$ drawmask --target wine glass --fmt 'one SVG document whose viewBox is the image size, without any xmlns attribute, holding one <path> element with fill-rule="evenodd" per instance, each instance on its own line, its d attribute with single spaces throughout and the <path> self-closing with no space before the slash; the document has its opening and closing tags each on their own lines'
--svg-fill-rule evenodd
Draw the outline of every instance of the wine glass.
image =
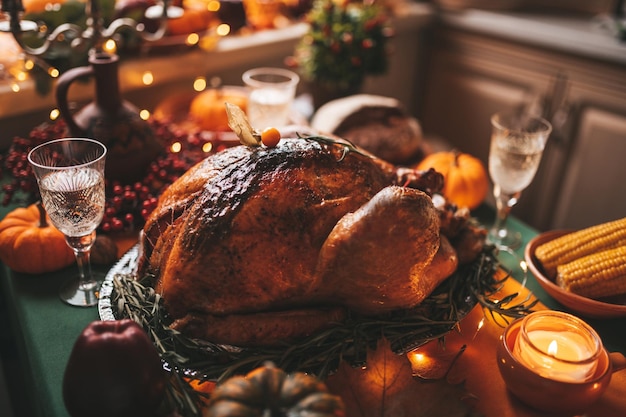
<svg viewBox="0 0 626 417">
<path fill-rule="evenodd" d="M 107 150 L 105 146 L 96 140 L 80 138 L 65 138 L 44 143 L 32 149 L 29 153 L 28 158 L 38 183 L 43 205 L 53 225 L 65 235 L 66 241 L 75 254 L 78 268 L 78 275 L 64 284 L 60 290 L 60 296 L 63 301 L 74 306 L 92 306 L 97 303 L 101 281 L 92 275 L 90 261 L 90 250 L 95 240 L 97 227 L 103 218 L 105 203 L 104 167 Z"/>
<path fill-rule="evenodd" d="M 517 203 L 522 191 L 532 182 L 537 170 L 548 138 L 552 129 L 551 124 L 545 119 L 520 112 L 501 112 L 493 115 L 491 119 L 492 131 L 489 159 L 489 172 L 494 185 L 494 194 L 496 201 L 497 213 L 495 221 L 488 235 L 488 240 L 500 248 L 517 249 L 521 243 L 521 235 L 512 231 L 507 228 L 507 220 L 512 207 Z"/>
</svg>

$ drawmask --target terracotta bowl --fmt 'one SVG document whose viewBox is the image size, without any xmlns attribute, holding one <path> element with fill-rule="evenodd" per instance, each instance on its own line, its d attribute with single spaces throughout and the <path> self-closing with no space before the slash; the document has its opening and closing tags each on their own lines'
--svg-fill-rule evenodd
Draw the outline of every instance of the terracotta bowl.
<svg viewBox="0 0 626 417">
<path fill-rule="evenodd" d="M 509 391 L 521 401 L 535 409 L 551 413 L 571 415 L 576 415 L 583 412 L 599 399 L 609 384 L 613 372 L 623 367 L 623 355 L 618 353 L 609 355 L 603 347 L 595 374 L 586 382 L 566 382 L 549 379 L 541 376 L 529 369 L 518 361 L 512 354 L 514 345 L 520 329 L 521 319 L 508 326 L 501 337 L 497 348 L 497 357 L 499 369 Z M 613 364 L 612 355 L 615 355 L 615 367 Z"/>
<path fill-rule="evenodd" d="M 528 243 L 525 249 L 525 260 L 529 268 L 542 288 L 552 297 L 557 301 L 572 311 L 587 317 L 600 318 L 622 317 L 626 315 L 626 297 L 617 297 L 613 299 L 599 300 L 592 299 L 572 293 L 563 289 L 556 284 L 554 276 L 548 276 L 535 256 L 535 249 L 541 244 L 571 232 L 567 230 L 556 230 L 539 234 Z"/>
</svg>

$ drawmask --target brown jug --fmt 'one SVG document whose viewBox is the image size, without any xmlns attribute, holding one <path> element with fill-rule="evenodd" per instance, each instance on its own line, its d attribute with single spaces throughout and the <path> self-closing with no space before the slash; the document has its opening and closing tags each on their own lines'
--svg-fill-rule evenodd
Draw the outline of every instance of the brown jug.
<svg viewBox="0 0 626 417">
<path fill-rule="evenodd" d="M 119 56 L 106 53 L 95 53 L 90 56 L 88 66 L 74 68 L 61 75 L 58 80 L 56 90 L 56 98 L 60 113 L 64 119 L 72 136 L 87 137 L 101 141 L 108 149 L 105 171 L 106 178 L 127 184 L 141 179 L 146 175 L 148 166 L 163 149 L 149 123 L 140 118 L 138 109 L 132 104 L 122 99 L 119 88 L 118 71 Z M 69 88 L 77 79 L 93 76 L 95 84 L 95 99 L 73 115 L 70 110 L 67 98 Z"/>
</svg>

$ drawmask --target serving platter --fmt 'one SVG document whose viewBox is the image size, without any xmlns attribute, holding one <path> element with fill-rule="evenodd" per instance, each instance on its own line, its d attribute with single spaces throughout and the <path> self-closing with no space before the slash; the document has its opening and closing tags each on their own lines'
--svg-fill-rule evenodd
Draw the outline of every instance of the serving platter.
<svg viewBox="0 0 626 417">
<path fill-rule="evenodd" d="M 113 266 L 107 273 L 101 285 L 99 302 L 98 303 L 98 310 L 101 321 L 113 321 L 117 319 L 113 309 L 111 297 L 112 297 L 114 289 L 114 279 L 118 274 L 123 275 L 133 275 L 136 270 L 137 264 L 140 254 L 140 248 L 139 244 L 136 244 L 127 251 Z"/>
<path fill-rule="evenodd" d="M 626 317 L 626 296 L 600 300 L 591 299 L 571 292 L 564 289 L 557 285 L 555 281 L 556 277 L 547 275 L 535 255 L 535 251 L 538 246 L 551 240 L 571 232 L 570 230 L 554 230 L 539 234 L 528 242 L 524 252 L 525 260 L 529 268 L 539 284 L 548 294 L 561 304 L 574 312 L 587 317 L 594 318 L 603 318 Z"/>
<path fill-rule="evenodd" d="M 270 360 L 287 372 L 296 371 L 310 372 L 323 377 L 333 373 L 343 360 L 353 366 L 362 366 L 366 364 L 367 351 L 375 348 L 381 338 L 385 338 L 395 354 L 404 354 L 433 340 L 441 338 L 453 330 L 466 315 L 478 304 L 489 303 L 489 295 L 496 292 L 502 283 L 502 275 L 492 248 L 486 248 L 476 261 L 460 268 L 431 294 L 420 306 L 381 317 L 366 317 L 350 314 L 345 321 L 313 335 L 280 346 L 262 347 L 244 347 L 219 345 L 208 342 L 189 339 L 169 328 L 167 314 L 159 305 L 161 299 L 144 279 L 137 280 L 136 269 L 140 254 L 140 247 L 136 244 L 108 272 L 103 283 L 98 307 L 100 318 L 107 321 L 131 317 L 145 327 L 157 347 L 166 367 L 195 379 L 218 381 L 237 373 L 244 373 Z M 517 305 L 508 310 L 496 310 L 496 312 L 513 316 L 524 313 L 526 307 Z M 137 307 L 126 300 L 145 300 L 149 304 Z M 495 302 L 486 308 L 500 309 L 499 303 Z"/>
</svg>

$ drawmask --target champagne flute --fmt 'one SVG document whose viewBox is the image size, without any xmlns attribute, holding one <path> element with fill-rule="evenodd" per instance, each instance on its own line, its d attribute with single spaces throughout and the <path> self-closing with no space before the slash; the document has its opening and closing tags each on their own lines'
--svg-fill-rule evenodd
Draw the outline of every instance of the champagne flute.
<svg viewBox="0 0 626 417">
<path fill-rule="evenodd" d="M 53 225 L 65 235 L 66 241 L 75 254 L 78 268 L 78 275 L 64 284 L 59 293 L 62 300 L 70 305 L 87 307 L 97 304 L 101 281 L 92 275 L 90 261 L 90 251 L 96 236 L 96 229 L 102 220 L 105 206 L 104 168 L 107 150 L 105 146 L 96 140 L 80 138 L 65 138 L 44 143 L 32 149 L 29 153 L 28 158 L 38 183 L 43 205 Z"/>
<path fill-rule="evenodd" d="M 500 248 L 517 249 L 521 243 L 521 235 L 512 231 L 507 228 L 507 220 L 512 207 L 517 203 L 523 190 L 532 182 L 537 170 L 548 138 L 552 129 L 551 124 L 545 119 L 518 112 L 503 112 L 494 114 L 491 119 L 492 131 L 489 159 L 489 172 L 494 185 L 494 195 L 496 200 L 497 214 L 494 224 L 488 233 L 488 240 Z"/>
</svg>

